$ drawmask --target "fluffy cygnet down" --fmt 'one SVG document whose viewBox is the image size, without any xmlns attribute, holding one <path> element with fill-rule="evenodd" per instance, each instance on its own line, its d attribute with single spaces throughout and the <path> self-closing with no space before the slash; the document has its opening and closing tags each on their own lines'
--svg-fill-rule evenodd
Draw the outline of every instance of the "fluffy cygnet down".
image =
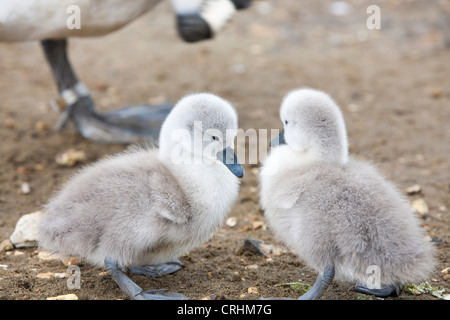
<svg viewBox="0 0 450 320">
<path fill-rule="evenodd" d="M 77 256 L 87 263 L 99 266 L 106 266 L 119 286 L 133 299 L 185 299 L 184 295 L 157 290 L 144 292 L 122 272 L 130 269 L 131 272 L 153 276 L 175 272 L 183 265 L 176 259 L 188 251 L 209 240 L 225 220 L 238 196 L 239 178 L 245 174 L 234 153 L 234 140 L 237 130 L 237 115 L 233 107 L 226 101 L 212 94 L 202 93 L 187 96 L 180 100 L 165 120 L 160 133 L 159 148 L 135 148 L 87 166 L 72 177 L 65 186 L 45 207 L 47 215 L 41 221 L 39 233 L 39 246 L 43 249 L 65 256 Z"/>
<path fill-rule="evenodd" d="M 360 292 L 382 297 L 399 294 L 404 283 L 421 281 L 427 278 L 434 267 L 432 243 L 424 240 L 424 233 L 416 216 L 402 193 L 381 175 L 373 165 L 348 155 L 347 135 L 342 114 L 335 102 L 325 93 L 311 89 L 304 88 L 287 93 L 281 104 L 280 116 L 284 126 L 279 138 L 273 139 L 271 152 L 264 162 L 260 177 L 260 197 L 265 216 L 276 238 L 295 251 L 302 260 L 319 274 L 314 286 L 300 299 L 317 299 L 333 279 L 357 282 L 355 289 Z"/>
</svg>

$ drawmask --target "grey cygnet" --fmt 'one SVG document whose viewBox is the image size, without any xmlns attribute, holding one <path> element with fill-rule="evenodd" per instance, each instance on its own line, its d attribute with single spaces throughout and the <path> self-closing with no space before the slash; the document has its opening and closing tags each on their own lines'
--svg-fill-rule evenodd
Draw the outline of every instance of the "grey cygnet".
<svg viewBox="0 0 450 320">
<path fill-rule="evenodd" d="M 314 286 L 299 299 L 317 299 L 333 279 L 357 282 L 355 290 L 381 297 L 399 294 L 404 283 L 421 281 L 428 278 L 434 267 L 433 249 L 430 241 L 426 241 L 420 222 L 402 193 L 381 175 L 373 165 L 348 155 L 347 135 L 343 116 L 337 104 L 324 92 L 306 88 L 289 92 L 281 103 L 280 116 L 284 126 L 279 138 L 273 139 L 274 146 L 263 164 L 260 176 L 260 200 L 270 227 L 278 239 L 294 251 L 305 263 L 319 274 Z"/>
<path fill-rule="evenodd" d="M 183 254 L 208 241 L 225 220 L 238 196 L 240 178 L 245 174 L 234 153 L 234 140 L 237 130 L 237 115 L 230 103 L 212 94 L 202 93 L 187 96 L 180 100 L 170 113 L 162 125 L 158 148 L 136 148 L 97 162 L 84 168 L 72 177 L 65 186 L 45 207 L 46 215 L 41 221 L 39 231 L 39 246 L 43 249 L 65 256 L 77 256 L 88 263 L 107 268 L 123 291 L 135 299 L 187 299 L 183 295 L 160 290 L 144 291 L 125 275 L 124 271 L 155 276 L 175 272 L 183 266 L 177 259 Z"/>
</svg>

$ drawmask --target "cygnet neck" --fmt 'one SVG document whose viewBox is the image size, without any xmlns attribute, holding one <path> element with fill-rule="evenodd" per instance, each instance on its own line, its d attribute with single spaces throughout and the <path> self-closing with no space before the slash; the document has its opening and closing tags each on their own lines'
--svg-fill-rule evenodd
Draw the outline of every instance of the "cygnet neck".
<svg viewBox="0 0 450 320">
<path fill-rule="evenodd" d="M 318 148 L 318 150 L 312 151 L 313 150 L 309 151 L 314 154 L 317 154 L 317 160 L 328 163 L 339 165 L 345 165 L 348 161 L 348 157 L 349 157 L 347 148 L 342 146 L 335 146 L 332 148 Z"/>
</svg>

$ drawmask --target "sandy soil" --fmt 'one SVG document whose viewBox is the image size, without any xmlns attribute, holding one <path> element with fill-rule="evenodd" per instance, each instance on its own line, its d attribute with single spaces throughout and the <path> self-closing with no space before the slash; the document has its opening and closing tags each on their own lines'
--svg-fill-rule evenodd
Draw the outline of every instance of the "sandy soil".
<svg viewBox="0 0 450 320">
<path fill-rule="evenodd" d="M 163 3 L 130 25 L 112 34 L 99 38 L 70 40 L 70 55 L 79 76 L 90 89 L 101 111 L 114 109 L 127 104 L 163 100 L 175 101 L 191 92 L 209 91 L 224 97 L 235 105 L 239 113 L 240 127 L 244 129 L 281 128 L 278 112 L 281 99 L 286 92 L 299 86 L 309 86 L 329 92 L 341 106 L 347 123 L 351 153 L 376 163 L 385 176 L 396 183 L 403 190 L 415 184 L 421 185 L 422 193 L 408 196 L 411 201 L 423 197 L 430 211 L 421 217 L 425 229 L 436 245 L 439 262 L 430 280 L 431 285 L 450 288 L 449 275 L 440 271 L 449 267 L 450 215 L 450 107 L 450 46 L 449 29 L 450 5 L 449 1 L 378 1 L 382 15 L 381 30 L 368 30 L 366 25 L 368 1 L 348 1 L 351 10 L 342 16 L 333 14 L 327 1 L 307 1 L 281 0 L 271 3 L 258 1 L 249 9 L 236 15 L 224 31 L 212 41 L 195 44 L 184 44 L 177 36 L 169 3 Z M 124 146 L 95 144 L 84 139 L 70 126 L 57 134 L 51 129 L 59 117 L 47 103 L 57 92 L 38 42 L 0 44 L 0 240 L 7 239 L 21 216 L 40 209 L 67 178 L 83 165 L 124 149 Z M 145 289 L 164 287 L 195 299 L 217 294 L 229 299 L 257 299 L 261 297 L 298 297 L 298 293 L 276 284 L 298 281 L 312 284 L 317 276 L 291 253 L 285 253 L 270 259 L 241 250 L 246 237 L 276 243 L 258 204 L 257 177 L 259 163 L 250 164 L 246 161 L 246 175 L 243 180 L 239 199 L 230 216 L 238 218 L 235 227 L 224 225 L 209 242 L 180 258 L 186 267 L 174 274 L 156 279 L 133 275 L 132 279 Z M 37 276 L 46 273 L 65 273 L 67 268 L 59 262 L 39 260 L 35 248 L 14 250 L 0 253 L 0 299 L 43 299 L 73 292 L 81 299 L 128 299 L 102 269 L 81 265 L 81 290 L 68 290 L 65 279 L 52 276 L 48 279 Z M 55 155 L 70 148 L 84 151 L 87 156 L 86 162 L 69 168 L 55 163 Z M 324 294 L 323 299 L 361 299 L 350 283 L 334 283 Z M 437 299 L 429 294 L 415 296 L 404 293 L 398 299 Z M 22 194 L 21 185 L 26 182 L 31 187 L 30 194 Z"/>
</svg>

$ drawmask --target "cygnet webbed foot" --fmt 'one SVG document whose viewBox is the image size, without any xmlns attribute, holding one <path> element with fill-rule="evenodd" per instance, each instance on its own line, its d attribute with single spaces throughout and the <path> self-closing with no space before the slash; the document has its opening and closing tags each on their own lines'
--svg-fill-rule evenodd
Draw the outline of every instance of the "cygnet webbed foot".
<svg viewBox="0 0 450 320">
<path fill-rule="evenodd" d="M 402 288 L 401 286 L 396 284 L 392 284 L 387 286 L 382 286 L 382 287 L 378 289 L 374 288 L 369 288 L 359 282 L 357 282 L 355 286 L 355 291 L 365 294 L 370 295 L 372 295 L 376 297 L 385 298 L 391 296 L 395 297 L 400 295 Z"/>
<path fill-rule="evenodd" d="M 150 277 L 154 278 L 158 277 L 162 275 L 169 274 L 173 273 L 179 270 L 183 267 L 183 265 L 180 261 L 176 260 L 177 261 L 173 261 L 162 264 L 154 265 L 145 265 L 136 267 L 132 267 L 128 268 L 129 271 L 135 274 L 150 276 Z"/>
<path fill-rule="evenodd" d="M 188 298 L 181 294 L 177 293 L 170 292 L 166 292 L 166 289 L 161 289 L 157 290 L 150 290 L 143 292 L 135 297 L 135 300 L 188 300 Z"/>
<path fill-rule="evenodd" d="M 121 271 L 119 267 L 117 262 L 111 259 L 107 258 L 105 260 L 105 265 L 115 281 L 124 293 L 125 293 L 130 297 L 135 300 L 176 300 L 189 299 L 181 294 L 169 292 L 165 289 L 151 290 L 143 292 L 142 288 L 135 283 Z"/>
</svg>

